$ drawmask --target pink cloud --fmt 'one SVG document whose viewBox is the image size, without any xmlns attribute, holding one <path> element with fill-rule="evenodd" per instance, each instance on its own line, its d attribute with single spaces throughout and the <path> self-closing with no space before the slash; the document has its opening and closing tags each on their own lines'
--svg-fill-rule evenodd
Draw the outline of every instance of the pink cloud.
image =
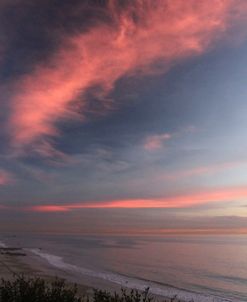
<svg viewBox="0 0 247 302">
<path fill-rule="evenodd" d="M 114 25 L 101 24 L 84 33 L 78 33 L 70 37 L 65 36 L 63 46 L 51 56 L 49 62 L 38 65 L 31 74 L 23 76 L 15 86 L 15 95 L 11 101 L 12 112 L 9 122 L 9 127 L 14 146 L 21 150 L 32 143 L 39 149 L 45 138 L 60 135 L 55 123 L 61 119 L 83 119 L 75 105 L 75 101 L 80 95 L 83 100 L 80 105 L 82 113 L 86 103 L 85 94 L 87 89 L 95 85 L 101 87 L 101 95 L 105 96 L 113 89 L 116 81 L 121 77 L 126 75 L 145 74 L 167 71 L 176 61 L 201 54 L 209 49 L 219 36 L 226 32 L 235 19 L 239 20 L 239 14 L 246 16 L 247 9 L 244 0 L 200 1 L 195 0 L 153 1 L 132 1 L 123 8 L 118 7 L 116 1 L 109 1 L 108 9 Z M 157 138 L 156 146 L 160 145 Z M 236 2 L 239 6 L 236 12 Z M 149 144 L 155 147 L 155 142 Z M 104 97 L 101 98 L 104 106 Z M 47 147 L 45 152 L 50 152 Z"/>
<path fill-rule="evenodd" d="M 92 208 L 182 208 L 200 204 L 215 202 L 219 202 L 230 201 L 234 200 L 237 201 L 245 200 L 247 197 L 247 186 L 241 187 L 219 188 L 214 189 L 210 189 L 203 191 L 180 195 L 162 198 L 144 199 L 126 199 L 114 200 L 98 202 L 86 202 L 73 204 L 53 205 L 42 205 L 34 206 L 27 208 L 27 210 L 41 212 L 64 212 L 73 210 L 77 209 Z"/>
<path fill-rule="evenodd" d="M 10 184 L 14 180 L 11 174 L 8 172 L 4 170 L 0 170 L 0 186 L 2 186 Z"/>
<path fill-rule="evenodd" d="M 56 205 L 42 205 L 38 206 L 29 207 L 26 209 L 30 211 L 41 212 L 65 212 L 69 211 L 69 208 L 66 206 L 62 207 L 64 206 Z"/>
<path fill-rule="evenodd" d="M 156 150 L 160 149 L 163 145 L 165 141 L 166 141 L 172 138 L 171 134 L 165 133 L 166 134 L 155 135 L 149 136 L 146 140 L 144 144 L 144 148 L 149 151 Z"/>
</svg>

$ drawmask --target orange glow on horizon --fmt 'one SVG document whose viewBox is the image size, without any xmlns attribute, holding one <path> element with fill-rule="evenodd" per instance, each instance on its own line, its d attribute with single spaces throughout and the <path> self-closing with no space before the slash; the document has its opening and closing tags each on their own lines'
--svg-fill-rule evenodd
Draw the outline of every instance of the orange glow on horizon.
<svg viewBox="0 0 247 302">
<path fill-rule="evenodd" d="M 247 235 L 247 228 L 215 228 L 211 227 L 213 228 L 185 228 L 163 229 L 127 229 L 120 230 L 104 229 L 100 231 L 98 231 L 94 234 L 98 234 L 101 233 L 105 235 L 129 235 L 127 236 L 144 235 L 148 236 L 150 235 L 154 236 L 171 235 Z M 89 234 L 93 234 L 91 233 L 86 233 Z"/>
</svg>

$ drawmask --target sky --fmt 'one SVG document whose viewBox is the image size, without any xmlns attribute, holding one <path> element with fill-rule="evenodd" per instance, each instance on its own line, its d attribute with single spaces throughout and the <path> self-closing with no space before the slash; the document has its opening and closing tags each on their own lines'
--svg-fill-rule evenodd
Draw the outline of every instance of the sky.
<svg viewBox="0 0 247 302">
<path fill-rule="evenodd" d="M 0 93 L 1 99 L 0 122 L 0 229 L 4 232 L 31 232 L 128 233 L 160 234 L 167 233 L 247 233 L 247 84 L 247 2 L 243 0 L 212 0 L 208 1 L 184 0 L 68 0 L 0 0 Z"/>
</svg>

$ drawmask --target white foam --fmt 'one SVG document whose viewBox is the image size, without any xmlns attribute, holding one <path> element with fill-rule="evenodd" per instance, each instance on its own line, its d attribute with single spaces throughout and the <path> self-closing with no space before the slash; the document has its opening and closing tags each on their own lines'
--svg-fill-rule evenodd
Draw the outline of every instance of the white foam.
<svg viewBox="0 0 247 302">
<path fill-rule="evenodd" d="M 0 242 L 0 248 L 6 248 L 8 246 L 6 244 L 1 241 Z"/>
<path fill-rule="evenodd" d="M 99 278 L 125 287 L 132 288 L 139 290 L 143 290 L 149 287 L 149 292 L 152 294 L 159 295 L 165 297 L 171 298 L 175 296 L 179 299 L 186 301 L 203 302 L 243 302 L 240 300 L 231 300 L 216 296 L 212 296 L 201 294 L 163 285 L 158 285 L 154 282 L 141 280 L 136 278 L 128 277 L 119 274 L 113 273 L 96 271 L 88 269 L 74 265 L 64 262 L 62 257 L 42 252 L 40 249 L 28 249 L 33 253 L 46 260 L 51 265 L 59 269 L 63 270 L 78 273 L 87 276 Z"/>
</svg>

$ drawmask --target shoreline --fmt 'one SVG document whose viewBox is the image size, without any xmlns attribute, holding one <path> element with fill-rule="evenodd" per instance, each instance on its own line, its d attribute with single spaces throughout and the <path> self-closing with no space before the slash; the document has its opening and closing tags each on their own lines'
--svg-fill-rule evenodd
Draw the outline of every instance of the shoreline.
<svg viewBox="0 0 247 302">
<path fill-rule="evenodd" d="M 40 249 L 30 250 L 21 248 L 9 247 L 3 244 L 0 244 L 0 278 L 9 279 L 13 278 L 13 274 L 23 274 L 29 277 L 40 277 L 45 279 L 48 281 L 52 281 L 56 277 L 64 279 L 69 284 L 77 284 L 78 288 L 78 293 L 81 295 L 92 295 L 94 287 L 95 288 L 108 291 L 112 293 L 116 292 L 120 292 L 121 288 L 125 288 L 128 290 L 133 288 L 142 291 L 149 286 L 151 295 L 158 301 L 169 301 L 176 296 L 180 302 L 186 302 L 190 301 L 199 302 L 229 302 L 242 301 L 226 299 L 220 297 L 207 295 L 176 288 L 176 287 L 162 285 L 151 281 L 127 277 L 118 275 L 123 279 L 114 279 L 109 275 L 101 273 L 96 274 L 94 271 L 84 270 L 81 268 L 65 263 L 62 258 L 56 256 L 43 253 Z M 53 262 L 49 260 L 48 256 L 52 257 Z"/>
</svg>

